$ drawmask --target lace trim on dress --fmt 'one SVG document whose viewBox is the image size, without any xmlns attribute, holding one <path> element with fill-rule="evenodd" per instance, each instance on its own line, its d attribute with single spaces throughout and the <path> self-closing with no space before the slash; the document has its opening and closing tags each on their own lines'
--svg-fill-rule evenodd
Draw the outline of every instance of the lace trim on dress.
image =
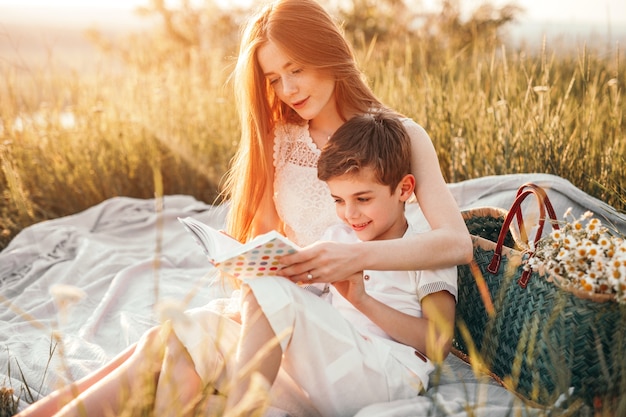
<svg viewBox="0 0 626 417">
<path fill-rule="evenodd" d="M 276 128 L 274 143 L 274 165 L 277 168 L 286 163 L 291 163 L 298 166 L 316 168 L 318 159 L 321 152 L 317 147 L 310 136 L 308 128 L 308 124 L 303 125 L 285 124 L 279 124 Z"/>
</svg>

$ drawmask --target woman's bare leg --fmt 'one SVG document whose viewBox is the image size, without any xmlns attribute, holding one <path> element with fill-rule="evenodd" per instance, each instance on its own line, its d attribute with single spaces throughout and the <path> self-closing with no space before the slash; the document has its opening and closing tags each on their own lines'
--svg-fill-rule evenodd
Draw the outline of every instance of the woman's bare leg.
<svg viewBox="0 0 626 417">
<path fill-rule="evenodd" d="M 108 411 L 120 410 L 123 399 L 123 392 L 127 394 L 134 384 L 140 383 L 140 375 L 146 376 L 154 382 L 160 370 L 162 354 L 159 350 L 160 339 L 159 328 L 153 328 L 135 345 L 128 348 L 107 364 L 98 370 L 82 379 L 50 394 L 32 405 L 17 415 L 19 417 L 81 416 L 94 416 L 105 415 Z M 157 367 L 153 366 L 155 361 L 159 362 Z"/>
<path fill-rule="evenodd" d="M 154 412 L 156 416 L 191 416 L 202 398 L 202 393 L 203 386 L 202 381 L 195 369 L 194 364 L 188 352 L 174 333 L 169 325 L 165 325 L 163 330 L 169 333 L 166 337 L 166 344 L 162 367 L 158 378 Z"/>
<path fill-rule="evenodd" d="M 251 382 L 255 374 L 262 376 L 266 381 L 268 390 L 275 380 L 279 370 L 282 358 L 282 351 L 277 338 L 266 317 L 263 313 L 253 292 L 246 285 L 242 289 L 242 303 L 241 314 L 242 320 L 241 335 L 239 340 L 231 388 L 228 392 L 228 397 L 225 415 L 245 415 L 237 406 L 247 402 L 242 400 L 251 387 Z M 263 398 L 251 398 L 267 405 L 268 396 L 263 394 Z"/>
<path fill-rule="evenodd" d="M 39 400 L 17 415 L 16 417 L 31 416 L 50 416 L 59 411 L 65 405 L 89 388 L 104 378 L 116 369 L 124 364 L 124 362 L 130 358 L 137 344 L 133 344 L 112 360 L 96 371 L 73 383 L 51 393 L 45 397 Z"/>
</svg>

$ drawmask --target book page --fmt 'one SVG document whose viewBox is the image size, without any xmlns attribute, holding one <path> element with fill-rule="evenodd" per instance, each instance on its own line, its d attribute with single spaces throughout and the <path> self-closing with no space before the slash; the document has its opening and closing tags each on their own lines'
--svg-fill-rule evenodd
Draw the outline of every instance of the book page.
<svg viewBox="0 0 626 417">
<path fill-rule="evenodd" d="M 228 235 L 214 228 L 191 217 L 182 218 L 178 217 L 179 220 L 192 235 L 195 241 L 200 245 L 204 252 L 212 262 L 224 253 L 232 253 L 243 246 L 240 242 Z"/>
</svg>

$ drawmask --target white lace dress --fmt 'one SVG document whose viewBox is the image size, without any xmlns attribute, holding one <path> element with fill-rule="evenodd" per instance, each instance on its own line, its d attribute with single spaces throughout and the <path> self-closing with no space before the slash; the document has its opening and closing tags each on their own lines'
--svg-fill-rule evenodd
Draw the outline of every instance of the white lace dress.
<svg viewBox="0 0 626 417">
<path fill-rule="evenodd" d="M 333 201 L 326 183 L 317 179 L 317 164 L 321 151 L 313 141 L 309 134 L 308 125 L 282 124 L 276 127 L 274 147 L 274 164 L 275 168 L 274 191 L 274 201 L 278 214 L 285 224 L 285 234 L 292 240 L 300 245 L 305 246 L 318 240 L 329 226 L 340 221 L 337 216 Z"/>
</svg>

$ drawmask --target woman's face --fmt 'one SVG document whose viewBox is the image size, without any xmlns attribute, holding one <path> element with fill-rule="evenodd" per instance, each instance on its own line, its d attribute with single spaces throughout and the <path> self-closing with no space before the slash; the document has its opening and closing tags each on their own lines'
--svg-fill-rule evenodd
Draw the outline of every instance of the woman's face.
<svg viewBox="0 0 626 417">
<path fill-rule="evenodd" d="M 337 112 L 333 97 L 335 84 L 334 79 L 317 69 L 309 68 L 293 63 L 273 42 L 270 41 L 258 49 L 257 58 L 263 72 L 279 99 L 297 112 L 304 120 L 311 120 L 326 112 Z"/>
</svg>

